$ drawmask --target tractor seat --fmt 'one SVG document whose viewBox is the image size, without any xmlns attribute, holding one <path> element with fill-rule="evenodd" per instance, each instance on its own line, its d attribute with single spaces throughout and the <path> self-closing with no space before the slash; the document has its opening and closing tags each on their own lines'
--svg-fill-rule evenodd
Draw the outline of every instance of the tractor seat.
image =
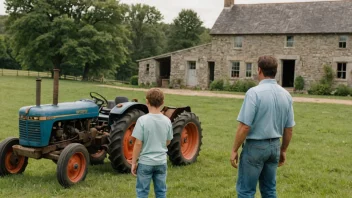
<svg viewBox="0 0 352 198">
<path fill-rule="evenodd" d="M 118 97 L 120 96 L 116 97 L 114 101 L 112 100 L 108 100 L 108 102 L 107 107 L 103 107 L 101 111 L 102 114 L 109 114 L 112 108 L 113 109 L 117 104 L 121 103 L 128 102 L 128 98 L 126 97 Z"/>
</svg>

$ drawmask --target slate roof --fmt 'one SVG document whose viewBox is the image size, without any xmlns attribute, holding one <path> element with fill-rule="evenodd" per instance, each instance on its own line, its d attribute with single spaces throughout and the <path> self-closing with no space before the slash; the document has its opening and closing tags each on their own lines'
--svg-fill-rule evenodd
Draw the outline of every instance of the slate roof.
<svg viewBox="0 0 352 198">
<path fill-rule="evenodd" d="M 352 1 L 347 0 L 343 1 L 306 2 L 296 3 L 284 3 L 262 4 L 236 4 L 231 8 L 224 8 L 213 27 L 210 34 L 215 35 L 223 34 L 228 35 L 235 34 L 233 35 L 256 34 L 304 34 L 327 33 L 352 33 Z"/>
</svg>

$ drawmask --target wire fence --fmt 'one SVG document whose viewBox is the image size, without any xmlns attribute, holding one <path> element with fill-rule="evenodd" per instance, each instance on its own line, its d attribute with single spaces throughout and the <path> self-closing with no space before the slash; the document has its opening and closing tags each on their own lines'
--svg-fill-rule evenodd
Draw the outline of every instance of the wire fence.
<svg viewBox="0 0 352 198">
<path fill-rule="evenodd" d="M 50 78 L 52 77 L 52 73 L 48 71 L 46 72 L 42 72 L 26 70 L 19 70 L 5 69 L 1 68 L 0 70 L 0 74 L 1 76 L 5 76 L 34 77 L 46 78 Z M 122 84 L 127 85 L 125 84 L 130 84 L 129 81 L 123 81 L 108 79 L 102 77 L 100 78 L 89 78 L 88 81 L 93 82 L 99 82 L 105 84 L 110 84 L 117 85 Z M 69 80 L 82 81 L 82 76 L 81 76 L 61 75 L 60 78 L 61 79 Z"/>
</svg>

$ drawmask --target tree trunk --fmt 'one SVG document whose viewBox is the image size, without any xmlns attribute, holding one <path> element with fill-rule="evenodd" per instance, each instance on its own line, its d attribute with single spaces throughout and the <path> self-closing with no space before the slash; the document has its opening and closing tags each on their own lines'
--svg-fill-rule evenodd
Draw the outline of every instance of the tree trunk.
<svg viewBox="0 0 352 198">
<path fill-rule="evenodd" d="M 83 75 L 82 81 L 88 81 L 88 77 L 89 71 L 90 67 L 89 69 L 89 64 L 85 64 Z"/>
</svg>

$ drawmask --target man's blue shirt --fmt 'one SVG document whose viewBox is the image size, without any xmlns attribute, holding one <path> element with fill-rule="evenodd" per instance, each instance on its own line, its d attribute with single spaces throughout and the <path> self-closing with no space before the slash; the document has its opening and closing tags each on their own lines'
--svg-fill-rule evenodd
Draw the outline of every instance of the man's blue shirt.
<svg viewBox="0 0 352 198">
<path fill-rule="evenodd" d="M 292 128 L 295 124 L 294 120 L 293 103 L 291 95 L 285 89 L 278 85 L 275 79 L 265 79 L 260 82 L 258 86 L 251 88 L 246 94 L 242 107 L 238 116 L 237 120 L 250 127 L 250 131 L 248 135 L 247 134 L 247 139 L 255 139 L 259 140 L 264 139 L 277 138 L 282 137 L 284 128 Z"/>
</svg>

